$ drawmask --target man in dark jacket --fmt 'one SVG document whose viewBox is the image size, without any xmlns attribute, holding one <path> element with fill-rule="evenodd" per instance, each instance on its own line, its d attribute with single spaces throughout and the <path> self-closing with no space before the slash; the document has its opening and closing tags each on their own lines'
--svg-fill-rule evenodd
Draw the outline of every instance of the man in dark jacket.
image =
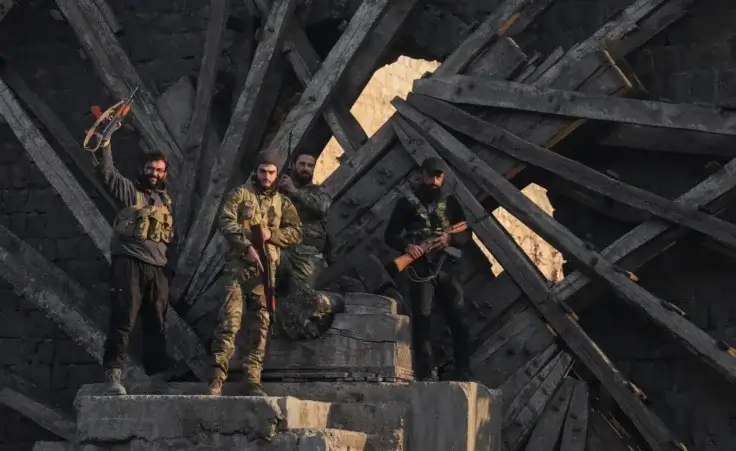
<svg viewBox="0 0 736 451">
<path fill-rule="evenodd" d="M 415 375 L 418 380 L 430 379 L 435 368 L 432 352 L 431 312 L 435 294 L 443 311 L 452 335 L 456 371 L 455 380 L 468 380 L 472 377 L 469 367 L 469 341 L 465 307 L 461 286 L 452 273 L 441 268 L 443 250 L 449 246 L 462 246 L 469 242 L 471 235 L 470 230 L 451 235 L 441 230 L 465 220 L 465 215 L 456 199 L 446 193 L 443 187 L 444 177 L 444 165 L 440 158 L 427 158 L 422 165 L 422 183 L 409 196 L 401 198 L 397 203 L 385 231 L 385 241 L 391 247 L 416 259 L 407 269 L 410 281 L 409 285 L 412 314 L 413 343 L 415 358 Z M 426 254 L 419 245 L 429 239 L 435 239 L 435 250 Z"/>
<path fill-rule="evenodd" d="M 97 164 L 97 168 L 107 189 L 120 208 L 114 223 L 114 233 L 111 245 L 112 264 L 111 279 L 111 314 L 103 358 L 108 394 L 125 395 L 126 391 L 122 384 L 122 369 L 128 354 L 129 336 L 140 314 L 145 343 L 144 352 L 144 369 L 158 383 L 156 389 L 161 390 L 161 379 L 168 366 L 168 358 L 166 348 L 165 324 L 169 301 L 169 283 L 166 268 L 168 261 L 168 249 L 173 237 L 173 221 L 172 200 L 166 189 L 167 162 L 163 153 L 155 152 L 146 154 L 138 180 L 134 182 L 121 175 L 114 165 L 110 143 L 106 142 L 101 148 L 102 161 Z"/>
</svg>

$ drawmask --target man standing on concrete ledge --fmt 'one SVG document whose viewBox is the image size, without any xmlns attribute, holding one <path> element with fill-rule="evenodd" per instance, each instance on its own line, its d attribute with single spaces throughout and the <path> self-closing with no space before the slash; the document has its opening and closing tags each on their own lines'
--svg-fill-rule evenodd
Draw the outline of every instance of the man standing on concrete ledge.
<svg viewBox="0 0 736 451">
<path fill-rule="evenodd" d="M 211 343 L 212 363 L 212 373 L 208 389 L 209 395 L 220 395 L 223 383 L 227 378 L 229 363 L 235 349 L 235 339 L 240 327 L 243 314 L 243 296 L 246 295 L 244 369 L 246 382 L 245 396 L 265 396 L 261 383 L 261 373 L 266 350 L 270 320 L 267 298 L 261 272 L 267 270 L 271 278 L 271 285 L 275 284 L 274 275 L 279 262 L 281 248 L 300 243 L 302 238 L 301 223 L 296 209 L 289 198 L 278 192 L 277 181 L 281 160 L 276 152 L 261 152 L 256 158 L 256 178 L 230 192 L 224 202 L 219 218 L 219 228 L 231 247 L 221 281 L 226 285 L 227 294 L 219 313 Z M 269 267 L 264 268 L 258 252 L 251 241 L 251 226 L 261 225 L 269 259 Z"/>
<path fill-rule="evenodd" d="M 173 223 L 172 200 L 166 189 L 167 160 L 161 152 L 146 153 L 138 180 L 134 183 L 121 175 L 114 166 L 111 147 L 109 141 L 101 145 L 102 161 L 96 164 L 106 188 L 119 205 L 120 209 L 114 223 L 114 235 L 111 245 L 112 264 L 111 291 L 111 315 L 103 359 L 108 394 L 123 395 L 127 393 L 122 384 L 122 368 L 128 354 L 129 337 L 139 314 L 145 341 L 143 362 L 146 373 L 152 376 L 154 391 L 161 393 L 168 364 L 166 345 L 165 325 L 169 301 L 169 283 L 166 268 L 168 261 L 167 251 L 173 238 Z"/>
<path fill-rule="evenodd" d="M 432 379 L 435 368 L 432 349 L 431 316 L 433 302 L 436 293 L 452 336 L 456 373 L 452 379 L 466 382 L 472 378 L 469 366 L 469 340 L 466 313 L 461 286 L 452 273 L 441 268 L 444 257 L 441 253 L 449 246 L 464 246 L 472 238 L 469 230 L 451 235 L 445 231 L 452 225 L 465 221 L 465 215 L 456 199 L 446 193 L 444 187 L 444 164 L 441 159 L 433 157 L 425 160 L 421 167 L 422 184 L 411 195 L 400 199 L 397 203 L 385 231 L 385 240 L 389 246 L 416 259 L 408 268 L 412 316 L 411 320 L 415 361 L 415 375 L 418 380 Z M 419 245 L 434 238 L 431 252 L 426 253 Z"/>
<path fill-rule="evenodd" d="M 279 190 L 287 196 L 293 203 L 297 210 L 302 223 L 303 233 L 303 239 L 301 243 L 285 248 L 280 267 L 280 281 L 287 282 L 289 294 L 299 288 L 314 288 L 317 280 L 327 262 L 331 260 L 331 248 L 326 229 L 326 218 L 332 202 L 331 198 L 325 191 L 322 186 L 312 183 L 316 160 L 311 154 L 302 153 L 297 155 L 289 175 L 282 176 L 279 182 Z"/>
</svg>

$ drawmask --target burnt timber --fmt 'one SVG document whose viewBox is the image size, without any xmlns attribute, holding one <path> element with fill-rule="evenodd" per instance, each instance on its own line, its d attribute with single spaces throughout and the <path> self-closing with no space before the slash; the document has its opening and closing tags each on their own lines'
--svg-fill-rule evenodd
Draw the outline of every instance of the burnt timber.
<svg viewBox="0 0 736 451">
<path fill-rule="evenodd" d="M 550 26 L 573 9 L 565 0 L 511 0 L 487 2 L 478 8 L 412 1 L 314 1 L 306 12 L 298 0 L 198 0 L 198 13 L 142 2 L 57 0 L 42 2 L 5 2 L 0 10 L 0 39 L 20 32 L 18 26 L 41 12 L 73 51 L 67 56 L 93 93 L 74 103 L 57 93 L 77 89 L 57 58 L 35 56 L 34 66 L 22 61 L 27 40 L 51 47 L 53 36 L 28 36 L 0 49 L 0 147 L 10 155 L 12 148 L 42 181 L 19 178 L 0 165 L 9 182 L 1 188 L 0 261 L 7 298 L 34 305 L 86 356 L 99 363 L 107 313 L 105 278 L 90 284 L 82 271 L 64 263 L 81 251 L 61 245 L 68 240 L 88 249 L 96 266 L 108 267 L 111 206 L 77 141 L 82 127 L 89 123 L 88 104 L 117 100 L 138 84 L 144 93 L 133 109 L 134 130 L 121 130 L 115 157 L 133 173 L 126 156 L 138 153 L 139 144 L 168 153 L 178 210 L 179 256 L 169 328 L 171 358 L 191 370 L 183 378 L 204 379 L 206 348 L 220 294 L 215 284 L 226 245 L 212 225 L 225 190 L 251 175 L 251 156 L 269 144 L 284 154 L 321 145 L 333 134 L 346 155 L 324 184 L 334 201 L 327 227 L 336 238 L 338 260 L 320 283 L 333 287 L 348 268 L 360 274 L 359 256 L 369 251 L 384 263 L 396 255 L 380 239 L 393 204 L 416 180 L 417 166 L 426 156 L 439 155 L 449 163 L 448 184 L 473 219 L 477 240 L 495 256 L 503 270 L 496 278 L 480 245 L 471 244 L 457 269 L 472 311 L 473 369 L 480 383 L 503 390 L 503 450 L 731 450 L 736 446 L 736 351 L 736 314 L 709 299 L 728 291 L 736 232 L 730 207 L 736 185 L 734 118 L 736 67 L 721 67 L 712 77 L 702 60 L 673 57 L 675 45 L 697 47 L 699 38 L 690 23 L 736 12 L 707 0 L 626 0 L 607 2 L 607 10 L 573 37 L 556 38 Z M 441 66 L 416 82 L 406 101 L 396 100 L 396 113 L 370 137 L 349 110 L 373 73 L 401 54 L 437 60 Z M 52 383 L 16 373 L 25 367 L 0 359 L 0 402 L 62 439 L 73 441 L 69 401 L 55 398 Z M 175 33 L 193 33 L 196 51 L 181 58 L 190 64 L 162 82 L 148 65 L 164 41 L 141 46 L 134 35 L 157 20 Z M 549 281 L 490 212 L 501 206 L 567 258 L 564 280 Z M 187 76 L 196 78 L 196 93 L 183 124 L 175 127 L 156 102 L 173 82 Z M 714 433 L 694 414 L 682 414 L 689 402 L 677 389 L 686 375 L 702 385 L 693 390 L 713 406 Z M 692 266 L 716 267 L 713 260 L 728 262 L 687 293 L 678 293 L 685 251 L 693 251 Z M 531 182 L 547 188 L 556 212 L 550 217 L 520 193 Z M 74 224 L 69 236 L 31 235 L 45 217 L 52 223 L 55 214 Z M 632 345 L 616 325 L 605 325 L 607 313 L 625 330 L 633 322 L 654 344 Z M 731 33 L 718 48 L 717 65 L 736 54 L 736 41 Z M 684 95 L 663 94 L 658 64 L 667 68 L 672 90 L 686 84 Z M 664 361 L 670 370 L 657 370 L 673 390 L 661 393 L 652 368 Z M 695 77 L 718 79 L 710 94 L 698 92 Z M 445 42 L 427 37 L 429 24 L 447 33 Z M 9 324 L 16 309 L 2 307 L 0 323 Z M 231 54 L 247 55 L 246 62 L 222 62 Z M 146 382 L 134 360 L 132 378 Z M 444 333 L 436 340 L 439 352 L 447 345 Z M 327 39 L 315 27 L 335 28 Z M 63 214 L 34 205 L 46 201 Z M 33 194 L 41 182 L 50 196 Z M 3 332 L 0 340 L 20 340 Z"/>
</svg>

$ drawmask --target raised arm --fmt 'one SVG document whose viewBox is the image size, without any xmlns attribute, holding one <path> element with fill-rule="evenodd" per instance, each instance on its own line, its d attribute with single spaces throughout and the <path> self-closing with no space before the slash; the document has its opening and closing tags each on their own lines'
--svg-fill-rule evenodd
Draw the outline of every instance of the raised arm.
<svg viewBox="0 0 736 451">
<path fill-rule="evenodd" d="M 112 155 L 111 145 L 109 144 L 101 148 L 101 153 L 102 161 L 95 163 L 100 177 L 105 185 L 107 190 L 115 200 L 124 206 L 130 206 L 135 204 L 137 191 L 132 181 L 125 177 L 115 168 Z"/>
<path fill-rule="evenodd" d="M 411 205 L 409 203 L 405 198 L 401 198 L 396 204 L 388 223 L 384 233 L 384 240 L 388 246 L 403 253 L 410 242 L 403 235 L 408 218 L 408 212 L 412 211 Z"/>
<path fill-rule="evenodd" d="M 271 231 L 271 237 L 269 243 L 282 248 L 301 243 L 302 239 L 302 224 L 296 208 L 287 196 L 283 196 L 282 205 L 282 214 L 280 228 Z"/>
<path fill-rule="evenodd" d="M 254 194 L 243 187 L 239 187 L 232 190 L 225 199 L 218 218 L 218 224 L 220 231 L 233 249 L 237 251 L 244 252 L 252 245 L 250 226 L 261 223 L 261 212 L 259 203 Z M 248 227 L 242 226 L 247 221 Z M 239 216 L 242 208 L 243 216 Z"/>
<path fill-rule="evenodd" d="M 320 219 L 326 217 L 332 202 L 332 198 L 327 194 L 322 186 L 318 185 L 311 185 L 304 188 L 300 189 L 292 196 L 289 197 L 299 210 L 305 212 L 318 216 Z"/>
<path fill-rule="evenodd" d="M 450 196 L 447 201 L 447 212 L 446 212 L 449 222 L 453 225 L 466 220 L 466 216 L 460 204 L 454 196 Z M 452 235 L 450 241 L 450 246 L 464 246 L 472 239 L 472 232 L 469 228 L 464 231 Z"/>
</svg>

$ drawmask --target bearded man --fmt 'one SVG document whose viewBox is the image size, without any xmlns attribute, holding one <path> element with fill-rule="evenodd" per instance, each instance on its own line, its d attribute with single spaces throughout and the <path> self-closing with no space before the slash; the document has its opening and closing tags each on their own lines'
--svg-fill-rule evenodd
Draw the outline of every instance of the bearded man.
<svg viewBox="0 0 736 451">
<path fill-rule="evenodd" d="M 312 183 L 313 179 L 316 160 L 311 154 L 302 153 L 297 155 L 289 174 L 282 176 L 279 183 L 279 190 L 287 196 L 293 203 L 297 210 L 302 223 L 303 239 L 301 243 L 287 247 L 284 251 L 279 271 L 281 275 L 279 279 L 287 283 L 289 293 L 293 293 L 299 288 L 313 289 L 320 274 L 332 257 L 330 242 L 326 229 L 326 218 L 332 202 L 331 198 L 320 185 Z"/>
<path fill-rule="evenodd" d="M 167 161 L 163 152 L 146 153 L 137 181 L 132 181 L 121 175 L 114 165 L 109 141 L 101 145 L 102 162 L 94 161 L 106 188 L 120 208 L 114 223 L 114 233 L 111 245 L 111 312 L 103 359 L 107 394 L 126 395 L 126 390 L 122 384 L 122 369 L 128 354 L 129 336 L 140 314 L 144 340 L 143 363 L 146 373 L 152 376 L 155 391 L 161 391 L 168 364 L 166 345 L 165 323 L 169 304 L 169 284 L 167 267 L 169 246 L 173 238 L 173 201 L 166 189 Z"/>
</svg>

